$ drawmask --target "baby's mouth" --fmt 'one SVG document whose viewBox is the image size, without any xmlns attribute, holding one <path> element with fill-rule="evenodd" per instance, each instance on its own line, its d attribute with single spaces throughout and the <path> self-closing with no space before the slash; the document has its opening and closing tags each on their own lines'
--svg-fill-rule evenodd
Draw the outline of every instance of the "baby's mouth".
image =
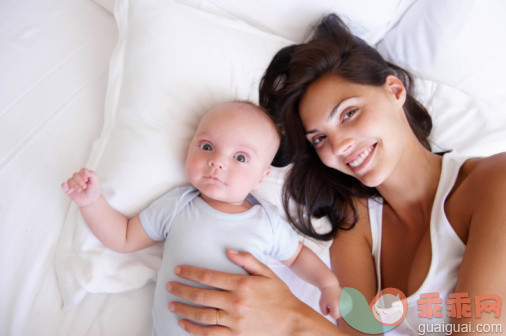
<svg viewBox="0 0 506 336">
<path fill-rule="evenodd" d="M 213 175 L 205 175 L 204 178 L 219 182 L 223 183 L 217 176 Z"/>
</svg>

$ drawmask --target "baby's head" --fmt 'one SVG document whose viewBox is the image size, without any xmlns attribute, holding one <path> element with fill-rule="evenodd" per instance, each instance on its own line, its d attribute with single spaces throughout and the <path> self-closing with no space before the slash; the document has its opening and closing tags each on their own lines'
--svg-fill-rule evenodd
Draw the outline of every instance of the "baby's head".
<svg viewBox="0 0 506 336">
<path fill-rule="evenodd" d="M 207 111 L 201 119 L 189 147 L 186 162 L 186 173 L 193 186 L 200 190 L 202 196 L 220 202 L 232 204 L 242 204 L 249 193 L 260 185 L 270 172 L 270 165 L 276 153 L 280 143 L 280 134 L 275 124 L 263 110 L 252 103 L 239 101 L 220 104 Z"/>
</svg>

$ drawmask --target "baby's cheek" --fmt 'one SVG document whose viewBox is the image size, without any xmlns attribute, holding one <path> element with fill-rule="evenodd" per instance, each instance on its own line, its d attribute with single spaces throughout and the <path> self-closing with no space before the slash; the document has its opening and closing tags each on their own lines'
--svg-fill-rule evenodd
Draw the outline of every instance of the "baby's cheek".
<svg viewBox="0 0 506 336">
<path fill-rule="evenodd" d="M 198 182 L 198 178 L 199 174 L 198 175 L 198 170 L 195 166 L 189 165 L 187 165 L 186 169 L 186 173 L 187 177 L 190 182 L 190 183 L 194 184 Z"/>
</svg>

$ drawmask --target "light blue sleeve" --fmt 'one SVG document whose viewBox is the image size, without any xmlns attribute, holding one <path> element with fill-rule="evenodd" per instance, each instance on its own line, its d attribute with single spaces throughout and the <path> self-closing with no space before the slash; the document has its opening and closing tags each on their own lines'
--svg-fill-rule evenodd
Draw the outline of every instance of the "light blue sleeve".
<svg viewBox="0 0 506 336">
<path fill-rule="evenodd" d="M 273 227 L 273 245 L 269 256 L 278 260 L 286 260 L 292 257 L 296 251 L 299 243 L 299 238 L 296 232 L 286 221 L 282 219 L 277 208 L 272 204 L 266 204 L 262 202 L 267 211 Z"/>
<path fill-rule="evenodd" d="M 141 212 L 139 216 L 142 226 L 150 238 L 159 241 L 165 240 L 169 232 L 173 220 L 176 214 L 181 196 L 181 188 L 177 188 L 168 192 L 150 204 L 146 209 Z"/>
</svg>

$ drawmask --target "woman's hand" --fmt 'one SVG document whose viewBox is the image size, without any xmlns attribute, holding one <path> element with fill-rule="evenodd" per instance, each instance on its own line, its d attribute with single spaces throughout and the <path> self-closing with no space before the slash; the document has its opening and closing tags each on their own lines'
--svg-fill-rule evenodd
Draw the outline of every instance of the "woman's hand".
<svg viewBox="0 0 506 336">
<path fill-rule="evenodd" d="M 199 305 L 212 308 L 197 307 L 177 302 L 170 302 L 169 309 L 175 313 L 187 319 L 179 322 L 180 326 L 189 333 L 193 335 L 274 335 L 283 336 L 294 335 L 300 326 L 303 317 L 311 318 L 313 314 L 320 315 L 295 297 L 284 282 L 278 278 L 272 270 L 248 253 L 231 250 L 227 250 L 227 254 L 230 260 L 242 267 L 251 275 L 232 274 L 189 266 L 177 266 L 174 271 L 180 277 L 217 288 L 222 290 L 205 289 L 188 286 L 175 282 L 167 283 L 167 290 L 177 296 Z M 202 326 L 191 321 L 208 324 L 211 326 Z"/>
</svg>

